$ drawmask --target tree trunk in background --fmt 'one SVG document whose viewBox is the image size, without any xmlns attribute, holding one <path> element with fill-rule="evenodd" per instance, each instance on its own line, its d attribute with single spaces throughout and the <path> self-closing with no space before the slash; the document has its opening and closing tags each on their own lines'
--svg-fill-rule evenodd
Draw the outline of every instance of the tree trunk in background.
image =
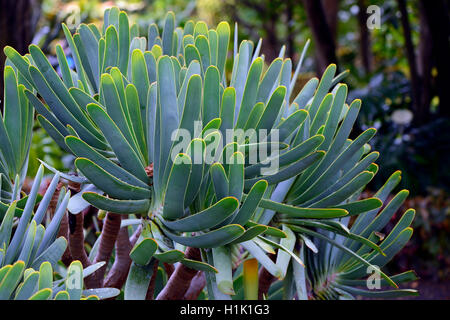
<svg viewBox="0 0 450 320">
<path fill-rule="evenodd" d="M 401 16 L 401 22 L 403 30 L 405 44 L 406 54 L 409 66 L 410 72 L 411 93 L 412 101 L 412 108 L 414 115 L 414 122 L 418 123 L 422 123 L 424 112 L 421 107 L 420 102 L 421 101 L 420 94 L 421 92 L 420 77 L 418 73 L 414 48 L 412 41 L 411 33 L 411 29 L 408 17 L 408 14 L 405 0 L 397 0 L 398 6 Z"/>
<path fill-rule="evenodd" d="M 422 10 L 427 20 L 430 31 L 431 43 L 432 53 L 437 71 L 436 82 L 436 90 L 439 97 L 439 116 L 450 118 L 450 91 L 448 87 L 450 80 L 450 65 L 447 60 L 450 56 L 449 33 L 450 23 L 448 14 L 450 7 L 448 0 L 438 0 L 432 1 L 420 0 Z"/>
<path fill-rule="evenodd" d="M 358 0 L 358 5 L 359 9 L 358 16 L 359 32 L 360 36 L 359 41 L 360 52 L 362 65 L 366 74 L 370 73 L 372 69 L 372 59 L 370 39 L 370 34 L 367 25 L 368 14 L 367 13 L 367 5 L 366 0 Z"/>
<path fill-rule="evenodd" d="M 277 33 L 276 26 L 280 18 L 280 15 L 274 11 L 272 7 L 265 2 L 261 3 L 257 0 L 243 0 L 241 1 L 230 2 L 229 4 L 225 4 L 225 10 L 230 12 L 232 20 L 237 23 L 239 29 L 243 28 L 250 36 L 254 42 L 255 46 L 261 37 L 263 38 L 263 44 L 261 48 L 261 52 L 265 57 L 265 61 L 271 62 L 274 59 L 278 57 L 278 54 L 281 47 L 281 42 Z M 240 5 L 256 11 L 262 22 L 262 26 L 256 26 L 248 21 L 247 17 L 241 17 L 241 12 L 239 11 Z M 264 34 L 257 33 L 260 27 L 264 30 Z M 233 24 L 232 36 L 233 38 L 234 26 Z"/>
<path fill-rule="evenodd" d="M 432 96 L 432 77 L 431 73 L 433 64 L 433 55 L 431 43 L 432 43 L 431 30 L 430 30 L 428 18 L 421 2 L 419 2 L 420 31 L 420 35 L 418 57 L 418 70 L 421 80 L 421 96 L 420 107 L 423 111 L 423 123 L 428 120 L 430 113 L 430 104 Z"/>
<path fill-rule="evenodd" d="M 278 57 L 279 49 L 280 51 L 281 46 L 279 42 L 276 30 L 277 17 L 271 13 L 269 20 L 266 25 L 266 36 L 263 40 L 264 45 L 262 45 L 261 51 L 265 56 L 265 61 L 271 62 Z"/>
<path fill-rule="evenodd" d="M 338 16 L 339 4 L 340 0 L 322 0 L 322 3 L 327 23 L 334 41 L 337 47 L 338 20 Z"/>
<path fill-rule="evenodd" d="M 286 8 L 287 30 L 287 37 L 286 41 L 287 45 L 287 56 L 293 59 L 295 52 L 295 38 L 294 40 L 295 32 L 293 27 L 294 25 L 293 16 L 294 4 L 294 0 L 287 0 L 286 3 Z"/>
<path fill-rule="evenodd" d="M 312 32 L 316 49 L 317 67 L 317 73 L 322 74 L 329 64 L 338 62 L 337 61 L 335 50 L 336 46 L 328 23 L 323 23 L 327 21 L 321 1 L 313 0 L 303 0 L 307 14 L 307 20 Z"/>
<path fill-rule="evenodd" d="M 3 72 L 6 58 L 2 49 L 7 45 L 14 47 L 20 54 L 24 54 L 28 51 L 28 47 L 31 43 L 40 14 L 40 8 L 42 0 L 2 0 L 0 3 L 0 66 L 1 73 L 0 82 L 0 98 L 3 102 Z M 4 108 L 2 103 L 0 108 Z"/>
</svg>

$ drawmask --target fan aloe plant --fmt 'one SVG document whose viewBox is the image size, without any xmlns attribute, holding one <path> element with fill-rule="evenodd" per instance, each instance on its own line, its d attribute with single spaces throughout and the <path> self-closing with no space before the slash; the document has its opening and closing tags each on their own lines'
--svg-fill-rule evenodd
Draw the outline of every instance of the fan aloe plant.
<svg viewBox="0 0 450 320">
<path fill-rule="evenodd" d="M 30 193 L 24 198 L 25 204 L 23 210 L 17 207 L 17 200 L 13 201 L 7 208 L 0 229 L 0 300 L 11 299 L 22 300 L 26 299 L 37 300 L 44 300 L 52 298 L 59 299 L 79 299 L 83 296 L 89 298 L 109 298 L 120 293 L 115 288 L 102 288 L 83 291 L 82 278 L 88 276 L 104 265 L 104 262 L 93 265 L 84 270 L 79 261 L 73 261 L 68 268 L 66 278 L 53 282 L 53 271 L 66 249 L 67 241 L 63 236 L 57 237 L 61 222 L 66 212 L 70 196 L 70 191 L 66 193 L 65 188 L 57 191 L 58 183 L 60 179 L 59 174 L 55 175 L 49 185 L 43 197 L 38 197 L 39 188 L 43 177 L 44 167 L 41 165 L 34 180 Z M 54 214 L 46 228 L 42 223 L 49 209 L 55 199 Z M 38 198 L 40 200 L 36 210 L 34 210 Z"/>
<path fill-rule="evenodd" d="M 0 300 L 10 299 L 19 300 L 95 300 L 112 298 L 119 294 L 118 290 L 114 288 L 104 288 L 83 290 L 83 278 L 87 277 L 104 263 L 91 266 L 84 270 L 80 261 L 73 261 L 68 268 L 66 276 L 64 278 L 54 281 L 53 278 L 53 269 L 50 262 L 46 261 L 41 264 L 38 270 L 31 268 L 26 268 L 24 262 L 19 260 L 12 265 L 6 265 L 0 269 Z"/>
<path fill-rule="evenodd" d="M 67 242 L 63 237 L 56 238 L 61 220 L 65 213 L 70 196 L 70 192 L 66 193 L 64 189 L 60 190 L 57 203 L 56 210 L 50 224 L 45 228 L 42 224 L 55 191 L 59 180 L 59 174 L 54 176 L 45 194 L 39 202 L 39 205 L 34 213 L 34 210 L 38 196 L 39 187 L 43 177 L 44 168 L 41 166 L 38 171 L 29 194 L 25 201 L 25 205 L 23 209 L 18 208 L 16 199 L 8 206 L 0 227 L 0 264 L 2 266 L 11 264 L 18 260 L 23 261 L 25 267 L 30 267 L 39 268 L 40 264 L 46 261 L 50 261 L 54 265 L 60 258 L 66 248 Z"/>
<path fill-rule="evenodd" d="M 6 66 L 4 72 L 4 89 L 3 116 L 0 120 L 0 202 L 11 202 L 18 199 L 21 188 L 27 172 L 28 162 L 28 157 L 31 141 L 34 114 L 34 110 L 25 96 L 25 82 L 20 75 L 17 75 L 12 66 Z"/>
<path fill-rule="evenodd" d="M 30 55 L 22 56 L 9 46 L 3 50 L 26 84 L 23 93 L 36 110 L 39 122 L 60 147 L 76 156 L 77 176 L 60 175 L 82 185 L 80 193 L 72 197 L 69 212 L 77 214 L 91 205 L 107 213 L 104 228 L 92 252 L 99 250 L 107 241 L 116 242 L 116 260 L 103 284 L 111 283 L 111 278 L 123 278 L 114 284 L 125 291 L 124 299 L 165 299 L 198 298 L 205 285 L 208 299 L 275 298 L 280 290 L 284 299 L 347 298 L 360 294 L 390 297 L 417 293 L 413 290 L 398 290 L 397 283 L 415 278 L 412 272 L 390 277 L 380 270 L 407 242 L 412 232 L 409 226 L 415 213 L 409 209 L 384 241 L 379 232 L 405 199 L 407 192 L 403 190 L 381 210 L 383 203 L 400 179 L 397 172 L 373 198 L 359 199 L 361 192 L 377 172 L 377 152 L 371 152 L 369 142 L 377 130 L 370 128 L 354 139 L 348 138 L 361 106 L 360 99 L 347 104 L 347 85 L 340 83 L 347 73 L 336 74 L 336 65 L 330 65 L 320 79 L 312 78 L 295 97 L 293 91 L 309 42 L 305 47 L 294 71 L 292 60 L 284 57 L 284 46 L 276 60 L 266 63 L 260 53 L 262 42 L 242 41 L 239 45 L 235 29 L 231 75 L 226 70 L 231 31 L 228 23 L 222 22 L 213 30 L 203 22 L 188 21 L 183 28 L 177 27 L 174 13 L 168 12 L 161 34 L 158 25 L 150 24 L 147 37 L 139 37 L 137 25 L 130 25 L 127 14 L 114 7 L 105 11 L 103 29 L 99 29 L 93 24 L 81 24 L 73 35 L 63 23 L 63 29 L 77 69 L 72 71 L 60 46 L 56 49 L 61 75 L 57 74 L 38 46 L 30 45 Z M 366 284 L 366 267 L 373 267 L 393 290 L 364 291 L 356 287 Z M 139 227 L 129 240 L 128 228 L 137 223 Z M 83 253 L 83 267 L 99 259 L 87 259 Z M 124 257 L 121 243 L 126 243 L 130 248 Z M 129 263 L 120 263 L 119 258 L 130 259 Z M 104 254 L 102 260 L 109 261 L 110 254 Z"/>
</svg>

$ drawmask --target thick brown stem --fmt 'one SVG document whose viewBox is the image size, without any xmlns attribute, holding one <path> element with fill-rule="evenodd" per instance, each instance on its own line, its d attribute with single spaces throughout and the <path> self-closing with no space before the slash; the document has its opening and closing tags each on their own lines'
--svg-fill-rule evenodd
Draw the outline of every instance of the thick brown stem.
<svg viewBox="0 0 450 320">
<path fill-rule="evenodd" d="M 119 289 L 121 289 L 127 278 L 129 270 L 131 263 L 131 259 L 129 255 L 132 248 L 129 238 L 127 226 L 120 229 L 117 237 L 115 251 L 116 249 L 115 261 L 104 282 L 104 287 L 113 287 Z"/>
<path fill-rule="evenodd" d="M 48 213 L 52 219 L 56 211 L 56 208 L 61 189 L 65 185 L 61 182 L 59 182 L 53 194 L 49 204 Z M 67 210 L 63 216 L 60 224 L 58 232 L 57 237 L 64 237 L 68 242 L 68 223 Z M 65 266 L 69 266 L 72 261 L 73 261 L 70 252 L 69 246 L 68 245 L 61 259 Z M 46 189 L 48 189 L 48 185 Z"/>
<path fill-rule="evenodd" d="M 163 263 L 165 271 L 166 271 L 168 279 L 170 279 L 170 278 L 174 271 L 175 270 L 173 265 L 168 263 Z"/>
<path fill-rule="evenodd" d="M 267 296 L 269 289 L 272 283 L 275 279 L 275 277 L 271 274 L 263 267 L 262 266 L 258 273 L 258 279 L 259 277 L 258 284 L 258 299 L 262 300 L 265 296 Z M 276 257 L 276 255 L 272 254 L 268 256 L 274 261 L 275 261 Z"/>
<path fill-rule="evenodd" d="M 83 230 L 84 216 L 84 212 L 79 212 L 81 213 L 75 215 L 68 212 L 69 236 L 69 249 L 71 256 L 73 260 L 79 260 L 82 264 L 84 269 L 85 268 L 92 264 L 91 263 L 86 253 L 84 246 L 84 237 Z"/>
<path fill-rule="evenodd" d="M 194 277 L 191 282 L 189 287 L 185 294 L 183 299 L 186 300 L 196 300 L 199 296 L 206 284 L 206 278 L 204 272 L 200 271 L 194 276 Z"/>
<path fill-rule="evenodd" d="M 159 294 L 156 299 L 159 300 L 179 300 L 183 299 L 184 295 L 189 288 L 192 278 L 196 275 L 197 271 L 189 268 L 180 263 L 176 268 L 163 290 Z M 186 258 L 194 260 L 201 261 L 200 252 L 198 248 L 188 247 L 185 253 Z"/>
<path fill-rule="evenodd" d="M 61 221 L 60 226 L 57 237 L 61 237 L 62 236 L 68 241 L 69 241 L 69 237 L 68 226 L 69 225 L 68 218 L 68 212 L 66 211 Z M 70 264 L 73 260 L 70 251 L 70 246 L 67 246 L 67 247 L 61 259 L 64 264 L 67 268 Z"/>
<path fill-rule="evenodd" d="M 141 233 L 142 228 L 140 224 L 138 227 L 130 238 L 130 243 L 132 248 L 136 243 Z"/>
<path fill-rule="evenodd" d="M 154 263 L 153 267 L 153 271 L 152 275 L 147 292 L 146 296 L 146 300 L 154 300 L 154 295 L 156 280 L 158 268 L 158 261 L 157 259 Z"/>
<path fill-rule="evenodd" d="M 105 265 L 88 277 L 86 278 L 85 283 L 88 288 L 98 288 L 103 287 L 103 281 L 104 275 L 114 247 L 120 227 L 121 221 L 121 215 L 109 212 L 108 212 L 106 216 L 101 235 L 101 237 L 97 254 L 93 262 L 94 264 L 98 262 L 105 261 Z"/>
<path fill-rule="evenodd" d="M 58 200 L 61 190 L 61 188 L 65 185 L 61 182 L 58 182 L 49 204 L 47 212 L 49 213 L 52 219 L 55 213 Z M 47 190 L 49 186 L 47 186 L 46 190 Z"/>
</svg>

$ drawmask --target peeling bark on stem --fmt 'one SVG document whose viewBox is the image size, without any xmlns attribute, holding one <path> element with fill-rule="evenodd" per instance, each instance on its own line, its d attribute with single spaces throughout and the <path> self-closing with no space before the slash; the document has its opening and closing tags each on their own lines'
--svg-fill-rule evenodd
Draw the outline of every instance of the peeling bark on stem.
<svg viewBox="0 0 450 320">
<path fill-rule="evenodd" d="M 84 246 L 84 236 L 83 231 L 84 215 L 84 211 L 76 215 L 69 213 L 68 212 L 69 232 L 69 248 L 72 259 L 79 260 L 82 264 L 84 269 L 85 268 L 92 264 L 91 263 L 86 253 Z"/>
<path fill-rule="evenodd" d="M 69 241 L 69 237 L 68 226 L 69 222 L 68 221 L 68 212 L 66 211 L 61 221 L 59 230 L 57 236 L 57 237 L 61 237 L 62 236 L 68 241 Z M 73 259 L 70 252 L 70 246 L 67 246 L 67 247 L 61 259 L 65 266 L 68 267 L 73 260 Z"/>
<path fill-rule="evenodd" d="M 121 289 L 127 278 L 129 270 L 131 263 L 131 259 L 129 255 L 132 248 L 129 237 L 127 227 L 122 227 L 119 231 L 116 242 L 115 252 L 116 252 L 114 264 L 105 279 L 104 284 L 105 287 L 113 287 L 119 289 Z"/>
<path fill-rule="evenodd" d="M 156 300 L 182 300 L 186 292 L 189 288 L 191 281 L 197 273 L 197 270 L 191 269 L 187 267 L 180 263 L 177 267 L 164 288 L 157 297 Z M 201 261 L 200 250 L 197 248 L 188 247 L 185 253 L 186 258 L 194 260 Z"/>
<path fill-rule="evenodd" d="M 48 209 L 48 213 L 52 219 L 55 213 L 57 204 L 61 189 L 65 185 L 61 182 L 59 182 L 51 199 L 49 205 Z M 63 236 L 68 242 L 68 216 L 67 210 L 63 216 L 60 224 L 58 232 L 57 237 Z M 67 268 L 73 260 L 70 253 L 70 249 L 68 245 L 61 259 L 61 260 Z M 47 188 L 48 190 L 48 185 Z"/>
<path fill-rule="evenodd" d="M 91 275 L 85 279 L 85 283 L 88 288 L 99 288 L 103 287 L 104 275 L 113 250 L 119 232 L 121 221 L 121 215 L 114 213 L 108 212 L 106 216 L 104 225 L 102 230 L 101 237 L 97 254 L 93 262 L 94 264 L 105 260 L 106 264 Z"/>
<path fill-rule="evenodd" d="M 206 284 L 206 278 L 204 272 L 200 271 L 199 271 L 194 277 L 191 282 L 190 285 L 183 298 L 185 300 L 196 300 L 199 296 Z"/>
<path fill-rule="evenodd" d="M 140 224 L 138 227 L 130 238 L 130 241 L 131 247 L 135 247 L 134 246 L 136 243 L 141 233 L 142 228 Z"/>
</svg>

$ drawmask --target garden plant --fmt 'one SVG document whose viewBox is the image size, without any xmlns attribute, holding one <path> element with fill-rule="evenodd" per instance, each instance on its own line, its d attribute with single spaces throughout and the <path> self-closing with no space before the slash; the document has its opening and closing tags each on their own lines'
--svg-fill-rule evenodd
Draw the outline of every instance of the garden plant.
<svg viewBox="0 0 450 320">
<path fill-rule="evenodd" d="M 143 37 L 136 24 L 131 24 L 126 13 L 115 7 L 105 10 L 103 27 L 82 23 L 74 31 L 62 25 L 75 67 L 73 71 L 61 46 L 57 46 L 58 73 L 37 45 L 29 45 L 29 54 L 21 55 L 12 47 L 3 48 L 8 60 L 4 72 L 5 93 L 3 119 L 0 123 L 0 216 L 0 298 L 5 299 L 288 299 L 353 299 L 357 296 L 389 298 L 418 294 L 416 290 L 399 288 L 399 284 L 418 279 L 413 271 L 392 275 L 383 272 L 383 267 L 406 245 L 412 234 L 413 208 L 405 211 L 389 234 L 380 233 L 409 195 L 405 189 L 388 199 L 402 177 L 396 170 L 372 198 L 362 198 L 361 193 L 377 173 L 378 152 L 371 150 L 370 141 L 377 129 L 369 128 L 357 136 L 352 136 L 352 129 L 362 105 L 360 100 L 347 101 L 347 86 L 342 82 L 348 72 L 337 73 L 337 65 L 330 65 L 320 78 L 312 78 L 297 92 L 293 92 L 308 46 L 308 42 L 296 63 L 286 56 L 284 46 L 276 59 L 267 62 L 260 52 L 264 40 L 238 42 L 236 24 L 233 41 L 229 24 L 222 21 L 214 30 L 204 22 L 189 21 L 182 27 L 177 26 L 174 13 L 168 12 L 162 28 L 152 23 Z M 60 172 L 44 162 L 38 171 L 28 194 L 22 190 L 26 175 L 34 118 L 61 149 L 75 156 L 74 172 Z M 45 192 L 38 193 L 45 167 L 55 175 Z"/>
</svg>

